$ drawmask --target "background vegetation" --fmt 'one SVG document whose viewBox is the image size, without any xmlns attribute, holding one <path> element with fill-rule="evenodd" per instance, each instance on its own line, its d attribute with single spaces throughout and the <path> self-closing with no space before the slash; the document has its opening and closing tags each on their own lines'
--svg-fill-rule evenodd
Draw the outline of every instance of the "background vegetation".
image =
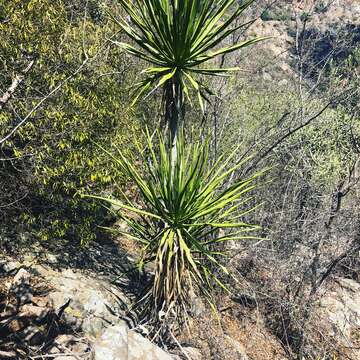
<svg viewBox="0 0 360 360">
<path fill-rule="evenodd" d="M 31 115 L 31 121 L 26 122 L 10 139 L 1 145 L 2 158 L 0 163 L 2 196 L 0 211 L 5 218 L 9 229 L 22 232 L 28 231 L 41 240 L 66 239 L 83 243 L 95 239 L 97 223 L 103 221 L 104 211 L 95 203 L 82 200 L 75 196 L 78 192 L 104 189 L 115 180 L 119 181 L 119 174 L 113 171 L 111 164 L 93 143 L 99 143 L 106 147 L 126 145 L 127 150 L 131 148 L 131 139 L 139 134 L 136 129 L 141 116 L 129 111 L 129 89 L 138 67 L 117 48 L 109 46 L 108 40 L 116 31 L 114 25 L 97 2 L 88 2 L 86 8 L 82 2 L 11 1 L 1 3 L 0 8 L 2 42 L 1 47 L 1 82 L 3 92 L 17 74 L 21 73 L 31 61 L 35 62 L 17 93 L 0 114 L 1 135 L 6 135 L 40 101 L 46 97 L 46 102 Z M 47 96 L 58 87 L 57 92 Z"/>
<path fill-rule="evenodd" d="M 359 25 L 352 17 L 342 22 L 332 12 L 332 2 L 301 9 L 293 1 L 255 1 L 245 15 L 250 19 L 257 18 L 255 23 L 234 33 L 226 43 L 227 47 L 250 36 L 274 35 L 274 39 L 236 55 L 225 55 L 214 62 L 217 67 L 239 66 L 242 70 L 229 79 L 207 79 L 203 82 L 215 92 L 202 115 L 197 104 L 186 106 L 185 125 L 199 133 L 211 133 L 209 158 L 214 161 L 222 154 L 229 154 L 235 145 L 240 145 L 238 160 L 252 154 L 252 160 L 232 175 L 233 180 L 244 177 L 264 167 L 271 167 L 266 184 L 256 191 L 253 204 L 264 203 L 244 220 L 262 225 L 261 235 L 268 240 L 255 246 L 252 241 L 229 245 L 235 253 L 228 265 L 239 281 L 220 276 L 220 280 L 233 287 L 239 293 L 261 302 L 267 325 L 282 342 L 289 356 L 325 357 L 337 350 L 336 344 L 314 337 L 316 327 L 312 321 L 313 311 L 324 283 L 336 275 L 356 279 L 359 275 L 359 178 L 360 135 L 359 114 Z M 131 198 L 138 196 L 128 179 L 95 143 L 111 151 L 116 147 L 129 156 L 133 156 L 134 139 L 142 139 L 145 123 L 152 130 L 165 127 L 159 114 L 161 94 L 158 90 L 131 109 L 130 88 L 138 81 L 143 62 L 128 55 L 111 41 L 126 38 L 107 14 L 120 15 L 122 8 L 114 1 L 94 1 L 0 0 L 0 97 L 7 93 L 16 78 L 22 79 L 7 101 L 0 100 L 0 140 L 0 166 L 0 240 L 3 251 L 13 252 L 19 247 L 41 241 L 44 247 L 61 246 L 65 243 L 84 245 L 92 241 L 102 242 L 107 236 L 97 225 L 111 225 L 114 219 L 98 202 L 77 196 L 83 192 L 117 196 L 118 185 L 125 187 Z"/>
</svg>

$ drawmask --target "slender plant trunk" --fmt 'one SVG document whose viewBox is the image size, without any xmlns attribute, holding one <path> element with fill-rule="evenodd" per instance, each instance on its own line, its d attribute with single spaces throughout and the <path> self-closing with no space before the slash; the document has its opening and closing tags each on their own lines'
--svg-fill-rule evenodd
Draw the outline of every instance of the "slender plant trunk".
<svg viewBox="0 0 360 360">
<path fill-rule="evenodd" d="M 172 173 L 174 172 L 175 166 L 177 159 L 177 137 L 178 131 L 183 115 L 183 104 L 184 106 L 183 92 L 179 80 L 176 76 L 168 82 L 165 87 L 165 119 L 169 127 L 170 135 L 169 150 L 171 154 Z"/>
</svg>

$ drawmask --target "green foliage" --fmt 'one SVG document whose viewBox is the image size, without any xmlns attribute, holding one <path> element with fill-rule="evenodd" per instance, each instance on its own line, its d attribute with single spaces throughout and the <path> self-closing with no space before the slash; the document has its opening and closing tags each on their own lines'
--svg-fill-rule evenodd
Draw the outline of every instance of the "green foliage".
<svg viewBox="0 0 360 360">
<path fill-rule="evenodd" d="M 331 5 L 331 3 L 327 3 L 324 1 L 320 1 L 315 3 L 314 11 L 318 13 L 326 13 L 329 9 Z"/>
<path fill-rule="evenodd" d="M 310 20 L 312 15 L 310 12 L 304 11 L 300 14 L 300 19 L 302 22 L 306 22 Z"/>
<path fill-rule="evenodd" d="M 147 308 L 153 319 L 157 319 L 160 311 L 167 313 L 174 308 L 184 315 L 189 298 L 189 292 L 193 286 L 207 297 L 211 304 L 211 290 L 215 284 L 229 291 L 221 281 L 218 272 L 228 274 L 227 268 L 221 264 L 219 257 L 228 255 L 226 250 L 219 250 L 219 245 L 229 241 L 256 238 L 247 234 L 256 229 L 256 226 L 244 222 L 244 216 L 251 210 L 248 206 L 250 199 L 249 192 L 255 188 L 255 180 L 262 172 L 245 179 L 239 179 L 229 186 L 227 182 L 231 174 L 243 166 L 243 162 L 231 165 L 237 153 L 237 149 L 228 156 L 222 156 L 212 165 L 208 162 L 209 148 L 208 142 L 185 145 L 184 136 L 180 133 L 177 139 L 178 155 L 173 169 L 171 152 L 166 151 L 166 146 L 162 137 L 158 135 L 159 149 L 159 156 L 148 133 L 147 154 L 141 154 L 141 160 L 145 168 L 141 173 L 121 151 L 115 156 L 107 152 L 119 167 L 121 172 L 126 173 L 135 183 L 141 195 L 143 204 L 136 204 L 126 197 L 121 201 L 110 198 L 91 196 L 105 201 L 120 209 L 119 216 L 129 226 L 131 232 L 120 232 L 142 245 L 142 255 L 138 262 L 140 271 L 147 262 L 155 262 L 155 274 L 152 287 L 142 300 L 146 302 Z"/>
<path fill-rule="evenodd" d="M 228 152 L 234 144 L 241 144 L 241 149 L 246 150 L 251 148 L 255 152 L 261 149 L 266 138 L 276 134 L 283 124 L 279 123 L 276 127 L 276 123 L 289 109 L 298 105 L 298 99 L 293 91 L 288 85 L 283 86 L 278 83 L 274 87 L 271 83 L 263 84 L 260 79 L 243 87 L 243 80 L 233 79 L 229 82 L 227 91 L 231 94 L 236 94 L 236 99 L 233 95 L 227 99 L 224 108 L 225 113 L 229 120 L 222 125 L 223 131 L 218 145 L 220 153 Z M 257 85 L 261 83 L 261 88 Z"/>
<path fill-rule="evenodd" d="M 94 239 L 96 224 L 106 220 L 106 212 L 95 202 L 85 202 L 74 195 L 88 190 L 103 191 L 116 181 L 122 181 L 122 177 L 93 142 L 97 142 L 111 148 L 112 144 L 131 152 L 130 138 L 137 135 L 137 115 L 129 112 L 127 107 L 129 103 L 128 88 L 136 76 L 136 64 L 131 61 L 116 47 L 106 47 L 103 53 L 94 58 L 105 42 L 115 31 L 114 23 L 105 17 L 102 9 L 91 0 L 86 10 L 84 2 L 39 0 L 25 1 L 0 1 L 0 34 L 2 40 L 0 44 L 0 79 L 3 91 L 10 85 L 15 75 L 20 74 L 31 58 L 35 60 L 35 64 L 10 101 L 0 114 L 0 138 L 11 130 L 17 122 L 27 114 L 35 104 L 77 69 L 85 58 L 85 53 L 93 60 L 70 81 L 66 82 L 56 94 L 48 99 L 13 137 L 1 146 L 1 157 L 12 161 L 0 161 L 1 187 L 5 189 L 0 200 L 0 212 L 4 211 L 9 227 L 27 225 L 34 234 L 44 240 L 63 238 L 84 242 Z M 10 207 L 5 205 L 19 199 L 23 199 Z"/>
<path fill-rule="evenodd" d="M 203 100 L 211 91 L 198 79 L 197 75 L 223 75 L 232 70 L 238 69 L 208 68 L 203 67 L 204 63 L 209 61 L 218 56 L 223 55 L 248 46 L 262 40 L 261 38 L 253 39 L 237 44 L 215 49 L 221 42 L 237 30 L 249 24 L 248 23 L 229 28 L 235 21 L 254 0 L 247 1 L 242 5 L 237 5 L 228 16 L 231 8 L 236 5 L 237 0 L 186 0 L 182 1 L 160 0 L 138 1 L 120 0 L 121 4 L 130 18 L 132 23 L 130 26 L 125 20 L 119 21 L 115 20 L 136 45 L 121 42 L 117 43 L 129 53 L 153 65 L 145 70 L 146 77 L 137 85 L 135 92 L 135 101 L 146 92 L 173 82 L 180 85 L 181 91 L 189 97 L 189 89 L 196 90 L 201 107 L 203 108 Z"/>
<path fill-rule="evenodd" d="M 348 41 L 349 46 L 339 52 L 339 56 L 332 59 L 331 60 L 326 68 L 327 78 L 328 80 L 325 86 L 331 86 L 340 89 L 358 89 L 360 84 L 359 81 L 360 57 L 359 35 L 356 34 L 356 28 L 354 29 L 354 34 L 351 33 L 352 27 L 346 30 L 349 32 L 347 41 Z M 344 110 L 347 109 L 347 112 L 355 114 L 358 110 L 359 96 L 358 92 L 354 92 L 349 96 L 345 97 L 340 102 Z"/>
<path fill-rule="evenodd" d="M 291 12 L 288 8 L 283 5 L 280 6 L 282 7 L 270 9 L 266 9 L 261 13 L 260 17 L 262 21 L 286 21 L 291 20 L 292 17 Z"/>
<path fill-rule="evenodd" d="M 293 136 L 289 142 L 293 144 L 302 144 L 299 150 L 304 162 L 304 166 L 302 170 L 308 172 L 308 180 L 312 187 L 321 191 L 324 193 L 332 191 L 337 185 L 340 179 L 344 179 L 348 175 L 349 169 L 355 162 L 358 157 L 357 143 L 360 136 L 360 127 L 357 121 L 353 121 L 344 108 L 340 107 L 336 109 L 330 110 L 323 116 L 312 126 L 310 126 L 299 133 Z M 295 172 L 297 165 L 294 160 L 288 168 Z"/>
<path fill-rule="evenodd" d="M 339 180 L 345 176 L 357 157 L 358 152 L 357 148 L 360 136 L 360 127 L 358 121 L 349 112 L 352 107 L 340 105 L 328 109 L 308 126 L 295 133 L 276 147 L 267 161 L 291 175 L 301 178 L 315 191 L 323 194 L 333 190 Z M 231 120 L 228 124 L 223 125 L 223 135 L 218 144 L 219 152 L 226 152 L 232 144 L 241 143 L 243 149 L 251 149 L 255 152 L 265 148 L 273 143 L 280 133 L 285 133 L 296 126 L 291 117 L 283 117 L 289 110 L 300 108 L 301 104 L 297 95 L 290 82 L 284 85 L 274 84 L 262 85 L 260 89 L 254 84 L 241 88 L 235 80 L 229 84 L 229 91 L 237 93 L 237 102 L 232 98 L 225 104 L 226 112 Z M 320 99 L 313 99 L 305 105 L 305 111 L 311 115 L 319 111 L 325 105 Z M 279 184 L 274 181 L 274 192 Z"/>
</svg>

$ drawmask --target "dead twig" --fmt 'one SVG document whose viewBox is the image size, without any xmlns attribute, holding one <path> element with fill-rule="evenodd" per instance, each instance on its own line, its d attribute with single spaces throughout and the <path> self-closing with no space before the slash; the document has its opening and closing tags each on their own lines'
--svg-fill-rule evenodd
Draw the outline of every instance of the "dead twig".
<svg viewBox="0 0 360 360">
<path fill-rule="evenodd" d="M 3 359 L 7 359 L 16 358 L 17 355 L 16 354 L 14 351 L 1 351 L 0 349 L 0 358 Z"/>
<path fill-rule="evenodd" d="M 33 66 L 35 62 L 35 60 L 31 60 L 30 62 L 24 70 L 18 75 L 14 78 L 11 85 L 10 86 L 0 99 L 0 110 L 2 110 L 2 109 L 10 99 L 15 91 L 18 87 L 24 80 L 26 75 L 30 70 Z"/>
</svg>

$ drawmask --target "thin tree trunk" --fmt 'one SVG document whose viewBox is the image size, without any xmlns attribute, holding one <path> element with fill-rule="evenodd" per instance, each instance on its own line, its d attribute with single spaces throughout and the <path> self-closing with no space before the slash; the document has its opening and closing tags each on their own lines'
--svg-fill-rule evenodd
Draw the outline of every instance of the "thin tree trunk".
<svg viewBox="0 0 360 360">
<path fill-rule="evenodd" d="M 183 105 L 184 105 L 182 88 L 178 79 L 175 77 L 165 85 L 165 119 L 168 124 L 170 132 L 170 137 L 169 150 L 171 153 L 172 175 L 174 171 L 177 158 L 177 138 L 179 127 L 181 123 L 183 112 Z"/>
</svg>

